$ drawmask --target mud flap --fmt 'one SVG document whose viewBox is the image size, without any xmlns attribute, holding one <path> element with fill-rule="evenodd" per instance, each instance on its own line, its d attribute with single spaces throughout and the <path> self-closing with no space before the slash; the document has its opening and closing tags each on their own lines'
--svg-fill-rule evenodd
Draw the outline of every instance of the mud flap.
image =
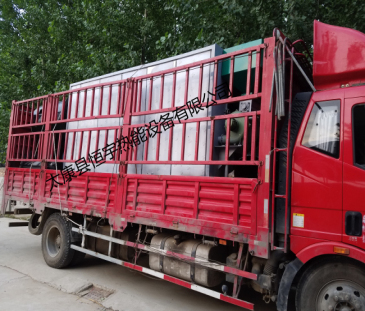
<svg viewBox="0 0 365 311">
<path fill-rule="evenodd" d="M 288 307 L 289 295 L 292 283 L 297 273 L 301 268 L 304 264 L 297 258 L 286 266 L 280 283 L 277 301 L 277 310 L 280 311 L 288 311 Z"/>
</svg>

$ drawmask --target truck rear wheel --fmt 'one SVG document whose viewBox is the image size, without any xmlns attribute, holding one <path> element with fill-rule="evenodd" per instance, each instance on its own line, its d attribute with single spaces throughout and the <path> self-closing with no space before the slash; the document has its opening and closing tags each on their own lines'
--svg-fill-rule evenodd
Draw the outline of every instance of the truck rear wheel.
<svg viewBox="0 0 365 311">
<path fill-rule="evenodd" d="M 68 266 L 72 260 L 74 256 L 74 251 L 71 247 L 72 236 L 71 235 L 71 223 L 69 222 L 63 217 L 58 213 L 53 213 L 47 220 L 45 224 L 43 229 L 42 242 L 42 250 L 45 261 L 50 267 L 57 268 L 62 268 Z"/>
<path fill-rule="evenodd" d="M 304 273 L 299 283 L 298 289 L 296 293 L 296 311 L 365 311 L 365 271 L 355 264 L 350 262 L 339 259 L 339 260 L 327 262 L 321 265 L 316 265 Z"/>
</svg>

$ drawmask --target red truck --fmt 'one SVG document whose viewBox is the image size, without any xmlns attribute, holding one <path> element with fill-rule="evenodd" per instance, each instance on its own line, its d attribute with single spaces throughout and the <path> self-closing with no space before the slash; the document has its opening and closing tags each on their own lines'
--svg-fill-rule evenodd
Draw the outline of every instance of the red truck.
<svg viewBox="0 0 365 311">
<path fill-rule="evenodd" d="M 25 201 L 33 213 L 28 225 L 30 233 L 41 235 L 44 260 L 50 267 L 61 268 L 78 263 L 88 254 L 191 289 L 253 311 L 254 305 L 239 298 L 240 289 L 249 286 L 261 293 L 266 302 L 274 301 L 279 311 L 365 310 L 365 168 L 365 35 L 357 31 L 314 21 L 313 60 L 302 40 L 292 42 L 276 29 L 273 36 L 246 48 L 179 66 L 111 82 L 100 83 L 27 100 L 13 101 L 9 134 L 2 213 L 8 212 L 11 200 Z M 169 173 L 139 173 L 137 166 L 166 169 Z M 190 89 L 192 82 L 197 90 L 195 98 Z M 185 97 L 176 105 L 179 91 Z M 88 126 L 73 127 L 77 121 Z M 212 83 L 207 85 L 205 70 Z M 104 127 L 95 125 L 104 119 Z M 112 168 L 103 172 L 102 167 Z"/>
</svg>

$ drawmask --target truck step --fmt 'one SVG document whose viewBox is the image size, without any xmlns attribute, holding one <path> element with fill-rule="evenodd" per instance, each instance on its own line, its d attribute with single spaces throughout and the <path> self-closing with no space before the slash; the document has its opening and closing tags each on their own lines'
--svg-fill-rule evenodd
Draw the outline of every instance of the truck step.
<svg viewBox="0 0 365 311">
<path fill-rule="evenodd" d="M 9 222 L 8 225 L 8 227 L 19 227 L 28 226 L 28 222 Z"/>
<path fill-rule="evenodd" d="M 286 195 L 283 195 L 275 194 L 275 198 L 281 198 L 286 199 Z"/>
</svg>

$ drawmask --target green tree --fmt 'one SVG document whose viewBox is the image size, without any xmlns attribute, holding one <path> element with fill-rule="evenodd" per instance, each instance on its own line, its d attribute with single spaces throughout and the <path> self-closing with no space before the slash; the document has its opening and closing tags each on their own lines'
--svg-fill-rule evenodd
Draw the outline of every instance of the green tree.
<svg viewBox="0 0 365 311">
<path fill-rule="evenodd" d="M 358 29 L 365 32 L 365 2 L 361 0 L 217 0 L 50 0 L 0 0 L 0 162 L 4 162 L 10 112 L 11 101 L 24 99 L 68 89 L 70 83 L 186 52 L 212 44 L 217 43 L 224 48 L 260 38 L 271 36 L 274 27 L 278 27 L 291 39 L 303 38 L 311 47 L 314 18 L 327 23 Z"/>
</svg>

